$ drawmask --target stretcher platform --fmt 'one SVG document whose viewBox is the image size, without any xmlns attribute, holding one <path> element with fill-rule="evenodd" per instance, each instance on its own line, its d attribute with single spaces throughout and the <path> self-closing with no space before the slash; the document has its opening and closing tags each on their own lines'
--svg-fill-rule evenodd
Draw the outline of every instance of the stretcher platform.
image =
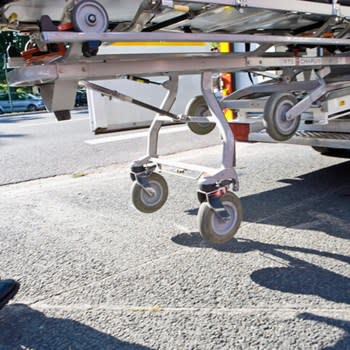
<svg viewBox="0 0 350 350">
<path fill-rule="evenodd" d="M 198 199 L 200 203 L 198 218 L 199 230 L 204 238 L 213 243 L 224 243 L 231 239 L 238 229 L 243 216 L 239 199 L 234 193 L 239 187 L 236 165 L 235 138 L 230 130 L 242 125 L 249 141 L 306 142 L 312 146 L 319 147 L 325 144 L 332 148 L 336 142 L 347 142 L 348 118 L 350 111 L 350 76 L 347 71 L 350 64 L 350 1 L 252 0 L 193 0 L 187 1 L 157 0 L 122 0 L 118 1 L 72 0 L 24 1 L 1 1 L 0 28 L 30 33 L 31 38 L 24 53 L 18 54 L 9 49 L 8 66 L 15 69 L 8 74 L 12 86 L 38 85 L 47 106 L 61 120 L 67 119 L 74 102 L 74 92 L 79 82 L 88 88 L 104 95 L 144 107 L 156 113 L 149 132 L 146 154 L 131 165 L 132 200 L 135 207 L 145 213 L 155 212 L 166 203 L 168 191 L 166 181 L 160 174 L 163 166 L 169 166 L 158 155 L 158 133 L 164 122 L 185 123 L 197 134 L 209 133 L 216 124 L 222 140 L 222 157 L 220 166 L 216 169 L 187 165 L 188 170 L 199 171 Z M 217 52 L 162 54 L 156 51 L 149 54 L 132 54 L 98 55 L 101 44 L 163 42 L 169 43 L 218 42 L 245 43 L 246 53 L 223 53 Z M 125 78 L 131 75 L 144 78 L 159 75 L 168 77 L 162 85 L 167 94 L 160 106 L 153 106 L 94 83 L 103 79 Z M 263 77 L 263 82 L 236 92 L 220 101 L 213 90 L 212 75 L 220 72 L 245 72 Z M 177 96 L 179 75 L 201 73 L 201 95 L 194 99 L 182 114 L 171 112 Z M 225 107 L 233 109 L 239 116 L 230 126 L 221 110 Z M 334 131 L 324 130 L 329 136 L 320 133 L 328 126 Z M 338 131 L 340 123 L 347 126 Z"/>
</svg>

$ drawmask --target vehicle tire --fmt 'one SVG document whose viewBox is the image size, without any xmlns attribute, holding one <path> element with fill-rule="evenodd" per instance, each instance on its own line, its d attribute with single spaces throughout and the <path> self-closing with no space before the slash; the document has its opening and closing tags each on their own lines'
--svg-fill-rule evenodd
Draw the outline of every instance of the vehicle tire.
<svg viewBox="0 0 350 350">
<path fill-rule="evenodd" d="M 203 96 L 196 96 L 190 101 L 186 107 L 185 114 L 191 116 L 212 116 L 209 110 L 206 102 Z M 204 122 L 188 122 L 188 126 L 193 133 L 200 135 L 205 135 L 209 133 L 214 129 L 216 125 L 212 123 Z"/>
<path fill-rule="evenodd" d="M 285 141 L 289 139 L 294 135 L 297 130 L 299 126 L 300 120 L 300 116 L 299 116 L 292 120 L 286 120 L 286 113 L 297 103 L 297 99 L 293 94 L 285 93 L 275 93 L 268 99 L 265 105 L 264 112 L 264 118 L 267 124 L 266 129 L 267 133 L 275 140 L 280 141 Z"/>
<path fill-rule="evenodd" d="M 37 107 L 35 105 L 31 104 L 27 107 L 27 111 L 30 112 L 32 112 L 37 111 Z"/>
<path fill-rule="evenodd" d="M 168 197 L 168 187 L 167 183 L 164 178 L 160 175 L 156 173 L 152 173 L 152 174 L 148 176 L 148 181 L 151 187 L 154 191 L 154 194 L 151 195 L 144 190 L 139 183 L 135 181 L 132 186 L 131 191 L 132 202 L 136 209 L 144 213 L 152 213 L 158 210 L 163 206 L 166 201 Z"/>
<path fill-rule="evenodd" d="M 243 213 L 242 206 L 239 198 L 233 192 L 226 192 L 221 198 L 221 202 L 230 215 L 230 219 L 227 222 L 221 219 L 209 205 L 208 202 L 202 202 L 197 215 L 200 233 L 204 240 L 214 244 L 224 244 L 231 240 L 238 230 L 242 221 Z"/>
</svg>

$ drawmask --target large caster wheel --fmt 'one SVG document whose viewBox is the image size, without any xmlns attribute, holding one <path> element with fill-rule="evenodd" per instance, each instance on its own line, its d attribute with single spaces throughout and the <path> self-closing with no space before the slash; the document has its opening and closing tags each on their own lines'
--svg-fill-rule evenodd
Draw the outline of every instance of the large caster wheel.
<svg viewBox="0 0 350 350">
<path fill-rule="evenodd" d="M 89 32 L 102 33 L 106 31 L 108 27 L 109 22 L 107 13 L 104 7 L 96 1 L 92 0 L 82 0 L 74 6 L 72 11 L 71 18 L 74 30 L 78 32 L 88 33 Z"/>
<path fill-rule="evenodd" d="M 140 184 L 135 181 L 132 186 L 131 193 L 132 198 L 132 202 L 136 209 L 144 213 L 152 213 L 158 210 L 163 206 L 167 199 L 168 195 L 168 186 L 164 178 L 160 174 L 154 173 L 148 176 L 148 181 L 152 189 L 152 193 L 148 193 Z"/>
<path fill-rule="evenodd" d="M 243 212 L 240 200 L 233 192 L 227 192 L 221 197 L 221 201 L 225 209 L 226 209 L 230 216 L 229 220 L 225 221 L 216 214 L 214 210 L 209 206 L 208 202 L 203 202 L 200 206 L 198 214 L 198 220 L 200 232 L 203 238 L 211 243 L 218 244 L 222 244 L 231 240 L 239 228 L 242 220 Z"/>
<path fill-rule="evenodd" d="M 268 134 L 275 140 L 280 141 L 285 141 L 289 139 L 294 135 L 297 130 L 299 126 L 300 120 L 300 116 L 296 117 L 295 119 L 289 120 L 286 118 L 286 114 L 297 102 L 297 101 L 294 95 L 287 93 L 275 93 L 268 99 L 265 105 L 264 114 L 264 118 L 267 125 L 266 129 Z"/>
<path fill-rule="evenodd" d="M 186 108 L 185 114 L 191 116 L 212 116 L 209 110 L 206 102 L 203 96 L 196 96 L 189 102 Z M 193 133 L 200 135 L 205 135 L 211 132 L 215 128 L 215 124 L 204 121 L 202 122 L 192 122 L 188 123 L 188 126 Z"/>
</svg>

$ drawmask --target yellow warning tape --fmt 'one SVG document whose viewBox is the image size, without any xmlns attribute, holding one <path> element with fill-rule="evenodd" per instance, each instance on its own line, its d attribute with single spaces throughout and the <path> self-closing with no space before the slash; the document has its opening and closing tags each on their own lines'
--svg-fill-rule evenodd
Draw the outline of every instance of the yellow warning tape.
<svg viewBox="0 0 350 350">
<path fill-rule="evenodd" d="M 207 43 L 203 42 L 190 42 L 192 43 L 184 42 L 115 42 L 110 45 L 112 46 L 198 46 L 204 46 L 208 45 Z"/>
</svg>

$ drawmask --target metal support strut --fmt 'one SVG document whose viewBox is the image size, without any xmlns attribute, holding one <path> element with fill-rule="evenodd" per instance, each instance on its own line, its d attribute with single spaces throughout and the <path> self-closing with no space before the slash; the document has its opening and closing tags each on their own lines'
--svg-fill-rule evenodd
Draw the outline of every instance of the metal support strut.
<svg viewBox="0 0 350 350">
<path fill-rule="evenodd" d="M 210 111 L 215 120 L 217 126 L 219 130 L 223 145 L 221 168 L 217 173 L 210 176 L 205 177 L 199 181 L 199 191 L 205 193 L 208 204 L 213 209 L 218 217 L 224 221 L 230 220 L 230 215 L 224 207 L 220 199 L 222 192 L 226 192 L 228 186 L 232 183 L 234 190 L 238 190 L 238 177 L 234 168 L 236 162 L 235 145 L 234 135 L 232 133 L 229 127 L 222 110 L 212 90 L 212 72 L 203 72 L 201 82 L 202 93 Z"/>
</svg>

